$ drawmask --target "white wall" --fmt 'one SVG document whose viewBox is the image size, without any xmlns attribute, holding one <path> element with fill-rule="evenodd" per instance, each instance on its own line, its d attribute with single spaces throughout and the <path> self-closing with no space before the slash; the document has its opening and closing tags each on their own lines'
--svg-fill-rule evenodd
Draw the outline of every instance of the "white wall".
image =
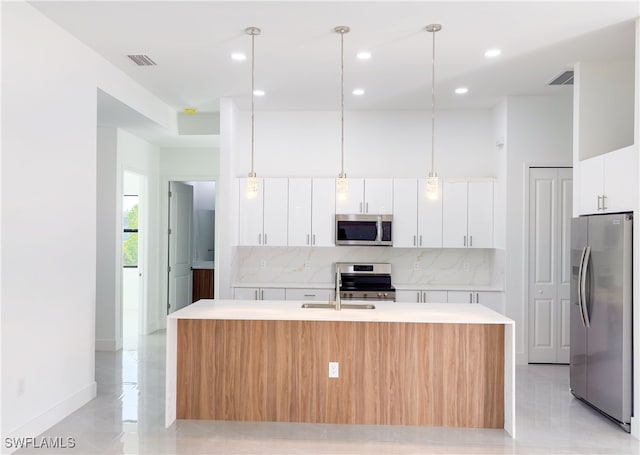
<svg viewBox="0 0 640 455">
<path fill-rule="evenodd" d="M 423 177 L 429 172 L 431 159 L 431 134 L 430 111 L 347 111 L 345 115 L 345 172 L 352 177 Z M 331 111 L 259 112 L 255 113 L 255 170 L 259 177 L 275 176 L 298 177 L 335 177 L 340 171 L 340 113 Z M 435 166 L 439 176 L 457 177 L 462 176 L 496 177 L 497 163 L 492 134 L 492 112 L 488 109 L 472 110 L 444 110 L 436 113 Z M 238 115 L 238 126 L 234 132 L 236 161 L 235 175 L 244 177 L 250 170 L 250 112 L 240 111 Z"/>
<path fill-rule="evenodd" d="M 158 123 L 170 127 L 175 118 L 173 111 L 132 80 L 24 2 L 2 2 L 2 111 L 12 115 L 2 117 L 2 194 L 0 223 L 2 232 L 2 318 L 1 322 L 2 410 L 2 436 L 35 436 L 66 416 L 95 396 L 94 355 L 96 289 L 96 198 L 97 88 L 101 88 Z"/>
<path fill-rule="evenodd" d="M 527 360 L 527 287 L 528 280 L 524 258 L 527 258 L 527 209 L 528 167 L 534 165 L 571 166 L 573 150 L 572 145 L 572 99 L 568 97 L 532 96 L 507 97 L 506 115 L 507 119 L 506 168 L 507 173 L 506 188 L 506 256 L 505 277 L 506 305 L 507 315 L 516 321 L 516 343 L 517 361 L 524 364 Z"/>
</svg>

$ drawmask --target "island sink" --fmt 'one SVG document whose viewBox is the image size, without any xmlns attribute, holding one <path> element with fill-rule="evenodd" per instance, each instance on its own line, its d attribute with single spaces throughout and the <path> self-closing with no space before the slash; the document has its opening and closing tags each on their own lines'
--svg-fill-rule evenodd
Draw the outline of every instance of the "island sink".
<svg viewBox="0 0 640 455">
<path fill-rule="evenodd" d="M 336 309 L 336 305 L 333 303 L 305 303 L 301 305 L 301 308 L 324 309 Z M 340 306 L 341 309 L 363 309 L 372 310 L 376 308 L 374 304 L 348 304 L 342 303 Z"/>
</svg>

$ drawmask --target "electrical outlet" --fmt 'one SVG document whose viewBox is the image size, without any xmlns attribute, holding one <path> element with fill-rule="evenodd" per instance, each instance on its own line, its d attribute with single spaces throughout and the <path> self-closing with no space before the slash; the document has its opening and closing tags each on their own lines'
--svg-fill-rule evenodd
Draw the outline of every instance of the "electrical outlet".
<svg viewBox="0 0 640 455">
<path fill-rule="evenodd" d="M 261 269 L 265 269 L 266 267 L 266 260 L 261 260 L 260 263 L 260 267 Z"/>
<path fill-rule="evenodd" d="M 339 362 L 329 362 L 329 378 L 339 378 Z"/>
</svg>

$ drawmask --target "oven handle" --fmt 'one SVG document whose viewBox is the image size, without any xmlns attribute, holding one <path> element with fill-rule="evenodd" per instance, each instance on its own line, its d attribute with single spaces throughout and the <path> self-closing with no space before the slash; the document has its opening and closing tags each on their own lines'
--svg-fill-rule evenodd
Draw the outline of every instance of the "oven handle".
<svg viewBox="0 0 640 455">
<path fill-rule="evenodd" d="M 382 240 L 382 217 L 380 216 L 377 217 L 376 226 L 377 231 L 376 240 L 378 242 Z"/>
</svg>

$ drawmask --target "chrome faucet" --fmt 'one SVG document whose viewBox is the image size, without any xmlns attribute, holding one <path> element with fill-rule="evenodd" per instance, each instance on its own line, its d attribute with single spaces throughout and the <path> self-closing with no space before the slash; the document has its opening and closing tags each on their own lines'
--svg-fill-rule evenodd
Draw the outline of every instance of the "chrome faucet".
<svg viewBox="0 0 640 455">
<path fill-rule="evenodd" d="M 341 276 L 340 269 L 338 265 L 336 265 L 336 279 L 335 277 L 336 286 L 335 293 L 336 291 L 335 304 L 335 309 L 339 311 L 340 309 L 341 311 L 341 299 L 340 294 L 341 280 Z"/>
</svg>

